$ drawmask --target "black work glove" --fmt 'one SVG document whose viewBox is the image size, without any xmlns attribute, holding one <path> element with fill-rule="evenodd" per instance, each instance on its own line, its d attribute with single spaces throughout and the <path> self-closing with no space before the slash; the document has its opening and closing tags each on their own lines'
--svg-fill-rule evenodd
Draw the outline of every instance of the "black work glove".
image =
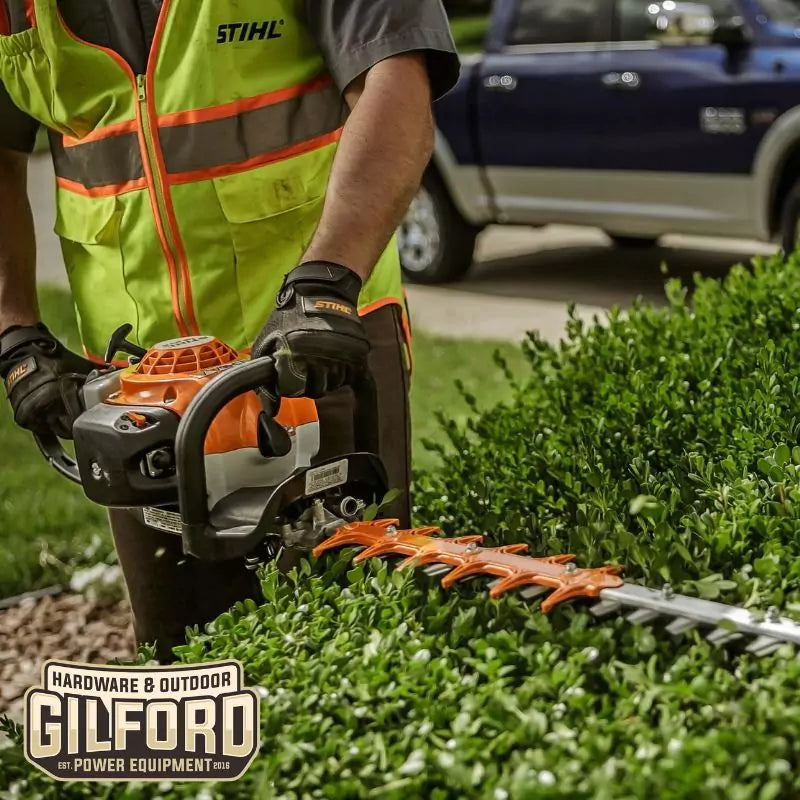
<svg viewBox="0 0 800 800">
<path fill-rule="evenodd" d="M 358 298 L 362 287 L 362 279 L 348 268 L 327 262 L 309 262 L 299 266 L 287 275 L 277 299 L 276 307 L 253 346 L 252 358 L 271 356 L 275 358 L 278 380 L 277 389 L 280 396 L 319 398 L 332 391 L 355 382 L 367 370 L 367 358 L 370 346 L 357 311 Z"/>
<path fill-rule="evenodd" d="M 3 380 L 13 410 L 15 422 L 21 427 L 37 433 L 53 433 L 62 439 L 71 439 L 73 422 L 83 411 L 80 390 L 90 372 L 97 369 L 96 365 L 66 349 L 42 323 L 34 326 L 13 326 L 0 335 L 0 376 Z"/>
</svg>

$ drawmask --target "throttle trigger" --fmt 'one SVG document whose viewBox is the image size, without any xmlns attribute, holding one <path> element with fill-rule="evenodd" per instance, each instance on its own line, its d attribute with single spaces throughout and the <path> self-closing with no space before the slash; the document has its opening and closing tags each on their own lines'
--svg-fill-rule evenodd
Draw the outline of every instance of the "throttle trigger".
<svg viewBox="0 0 800 800">
<path fill-rule="evenodd" d="M 292 441 L 288 432 L 272 417 L 263 412 L 259 415 L 258 432 L 258 445 L 260 453 L 266 458 L 284 457 L 292 451 Z"/>
</svg>

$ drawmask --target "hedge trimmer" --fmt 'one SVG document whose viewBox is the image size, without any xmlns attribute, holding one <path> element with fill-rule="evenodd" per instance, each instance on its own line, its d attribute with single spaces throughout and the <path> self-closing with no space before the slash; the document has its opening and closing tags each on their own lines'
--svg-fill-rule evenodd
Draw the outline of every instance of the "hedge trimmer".
<svg viewBox="0 0 800 800">
<path fill-rule="evenodd" d="M 193 337 L 161 343 L 147 351 L 126 341 L 131 326 L 124 326 L 112 336 L 105 356 L 108 363 L 120 351 L 130 356 L 127 368 L 103 367 L 89 377 L 83 389 L 84 412 L 74 424 L 75 458 L 69 456 L 55 436 L 36 436 L 41 451 L 61 474 L 80 484 L 89 498 L 105 506 L 125 508 L 148 527 L 182 537 L 185 553 L 207 560 L 244 558 L 252 569 L 275 556 L 282 548 L 320 554 L 349 545 L 366 548 L 355 557 L 358 562 L 374 557 L 403 556 L 400 568 L 421 567 L 431 576 L 443 576 L 443 587 L 477 576 L 492 576 L 491 598 L 519 588 L 527 601 L 543 597 L 540 610 L 548 612 L 563 602 L 584 598 L 598 600 L 591 610 L 598 617 L 625 610 L 631 622 L 641 624 L 668 617 L 667 631 L 676 635 L 694 628 L 707 629 L 707 639 L 719 645 L 754 636 L 746 650 L 757 655 L 769 654 L 786 642 L 800 644 L 800 625 L 770 609 L 765 614 L 675 593 L 668 584 L 657 590 L 622 581 L 620 567 L 579 568 L 571 554 L 537 558 L 526 556 L 527 544 L 485 547 L 481 536 L 443 538 L 435 527 L 401 531 L 396 520 L 358 521 L 366 507 L 386 494 L 386 472 L 374 452 L 377 414 L 374 385 L 366 378 L 354 388 L 359 452 L 311 466 L 319 447 L 319 423 L 312 401 L 284 399 L 278 409 L 265 409 L 254 390 L 275 381 L 275 365 L 270 359 L 249 360 L 212 337 Z"/>
<path fill-rule="evenodd" d="M 396 519 L 345 524 L 312 551 L 316 556 L 340 547 L 357 546 L 365 548 L 355 558 L 356 563 L 375 557 L 404 556 L 397 568 L 422 567 L 430 577 L 444 576 L 442 586 L 448 589 L 459 581 L 480 576 L 491 576 L 490 596 L 494 599 L 517 588 L 524 599 L 533 600 L 548 595 L 541 603 L 541 610 L 546 613 L 562 603 L 582 598 L 599 600 L 590 611 L 599 618 L 623 610 L 631 610 L 626 619 L 635 624 L 645 624 L 660 618 L 672 619 L 666 627 L 671 634 L 678 635 L 698 627 L 709 628 L 707 639 L 718 646 L 747 637 L 756 637 L 745 649 L 761 657 L 774 652 L 785 642 L 800 644 L 800 624 L 779 615 L 777 609 L 771 608 L 764 614 L 753 613 L 745 609 L 675 593 L 668 583 L 658 590 L 624 582 L 620 576 L 621 567 L 578 568 L 573 554 L 538 558 L 522 555 L 529 547 L 523 544 L 484 548 L 482 535 L 442 539 L 437 528 L 400 530 Z"/>
</svg>

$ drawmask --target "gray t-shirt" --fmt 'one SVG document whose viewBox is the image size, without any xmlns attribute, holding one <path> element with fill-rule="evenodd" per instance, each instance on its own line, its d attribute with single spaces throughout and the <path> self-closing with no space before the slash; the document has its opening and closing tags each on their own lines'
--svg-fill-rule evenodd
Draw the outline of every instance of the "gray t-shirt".
<svg viewBox="0 0 800 800">
<path fill-rule="evenodd" d="M 446 14 L 440 0 L 304 0 L 304 8 L 308 21 L 337 85 L 343 90 L 351 81 L 379 62 L 389 57 L 411 51 L 424 51 L 427 55 L 431 82 L 435 98 L 440 97 L 452 88 L 458 78 L 460 66 Z"/>
<path fill-rule="evenodd" d="M 402 53 L 420 51 L 426 54 L 434 97 L 439 98 L 457 82 L 460 67 L 446 14 L 440 0 L 302 0 L 303 12 L 337 84 L 343 91 L 351 81 L 382 60 Z M 66 21 L 78 35 L 96 44 L 116 50 L 139 72 L 151 44 L 154 25 L 152 7 L 160 5 L 160 0 L 128 0 L 122 5 L 119 0 L 59 0 L 59 7 Z M 15 107 L 0 82 L 0 146 L 27 152 L 32 151 L 39 124 Z"/>
</svg>

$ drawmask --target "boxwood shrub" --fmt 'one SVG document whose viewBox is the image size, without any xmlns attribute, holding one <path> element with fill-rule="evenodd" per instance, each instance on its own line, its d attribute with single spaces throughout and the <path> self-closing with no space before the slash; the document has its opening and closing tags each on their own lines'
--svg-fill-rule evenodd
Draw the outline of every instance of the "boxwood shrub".
<svg viewBox="0 0 800 800">
<path fill-rule="evenodd" d="M 52 784 L 26 766 L 17 747 L 3 751 L 0 781 L 10 796 L 24 798 L 358 798 L 708 798 L 773 800 L 800 797 L 800 662 L 790 646 L 759 660 L 735 645 L 716 649 L 695 632 L 675 640 L 657 624 L 636 628 L 618 616 L 598 623 L 578 604 L 546 616 L 514 595 L 492 603 L 478 580 L 446 593 L 422 574 L 398 574 L 379 561 L 353 568 L 344 554 L 308 564 L 287 579 L 269 567 L 263 574 L 265 604 L 243 603 L 191 637 L 176 653 L 182 662 L 237 657 L 263 694 L 261 753 L 246 777 L 234 785 Z M 572 320 L 565 343 L 555 349 L 533 336 L 524 344 L 531 371 L 515 383 L 514 400 L 457 426 L 445 420 L 450 444 L 441 448 L 444 468 L 416 478 L 415 502 L 419 522 L 439 523 L 448 533 L 485 533 L 492 543 L 526 541 L 535 553 L 575 552 L 583 564 L 622 563 L 629 579 L 653 585 L 668 581 L 688 593 L 763 609 L 774 604 L 790 615 L 800 613 L 800 392 L 800 264 L 773 259 L 735 268 L 723 282 L 698 277 L 692 290 L 670 282 L 667 309 L 638 306 L 591 327 Z"/>
</svg>

